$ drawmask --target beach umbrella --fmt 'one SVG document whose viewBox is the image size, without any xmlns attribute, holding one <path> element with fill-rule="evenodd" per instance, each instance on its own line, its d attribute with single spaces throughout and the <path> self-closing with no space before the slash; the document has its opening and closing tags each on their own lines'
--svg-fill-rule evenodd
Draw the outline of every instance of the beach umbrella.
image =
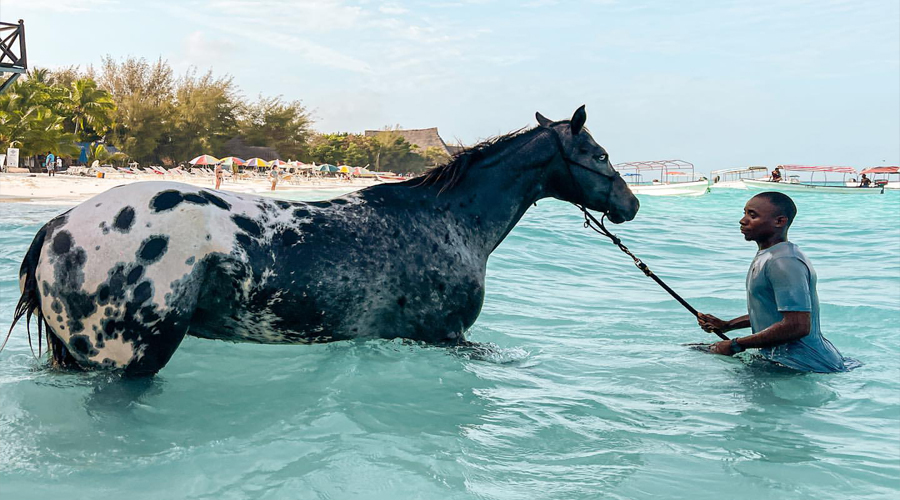
<svg viewBox="0 0 900 500">
<path fill-rule="evenodd" d="M 285 162 L 279 159 L 276 159 L 269 162 L 269 166 L 281 166 L 287 164 L 287 162 Z"/>
<path fill-rule="evenodd" d="M 237 157 L 230 156 L 224 158 L 219 161 L 221 165 L 230 167 L 237 166 L 241 166 L 245 164 L 245 161 Z"/>
<path fill-rule="evenodd" d="M 268 167 L 270 163 L 260 158 L 252 158 L 246 161 L 245 165 L 249 167 Z"/>
<path fill-rule="evenodd" d="M 338 172 L 338 167 L 328 164 L 323 164 L 318 167 L 318 170 L 322 172 Z"/>
<path fill-rule="evenodd" d="M 351 172 L 355 175 L 369 175 L 372 173 L 367 168 L 363 167 L 354 167 Z"/>
<path fill-rule="evenodd" d="M 204 154 L 197 157 L 193 159 L 188 162 L 192 165 L 214 165 L 220 161 L 213 156 Z"/>
<path fill-rule="evenodd" d="M 338 171 L 342 173 L 351 173 L 351 167 L 350 167 L 346 165 L 342 165 L 338 167 Z"/>
</svg>

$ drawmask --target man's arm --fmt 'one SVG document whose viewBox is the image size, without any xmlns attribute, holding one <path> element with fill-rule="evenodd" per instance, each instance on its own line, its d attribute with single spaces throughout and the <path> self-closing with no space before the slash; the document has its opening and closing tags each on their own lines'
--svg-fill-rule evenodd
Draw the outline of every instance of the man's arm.
<svg viewBox="0 0 900 500">
<path fill-rule="evenodd" d="M 728 321 L 722 320 L 712 315 L 699 313 L 698 318 L 698 325 L 705 331 L 711 333 L 717 332 L 722 333 L 738 329 L 749 328 L 750 324 L 749 315 L 741 316 Z"/>
<path fill-rule="evenodd" d="M 809 334 L 810 330 L 810 313 L 805 311 L 784 311 L 782 320 L 755 334 L 743 337 L 732 339 L 743 348 L 758 348 L 771 347 L 798 340 Z M 710 351 L 716 354 L 733 355 L 732 341 L 721 341 L 712 345 Z"/>
</svg>

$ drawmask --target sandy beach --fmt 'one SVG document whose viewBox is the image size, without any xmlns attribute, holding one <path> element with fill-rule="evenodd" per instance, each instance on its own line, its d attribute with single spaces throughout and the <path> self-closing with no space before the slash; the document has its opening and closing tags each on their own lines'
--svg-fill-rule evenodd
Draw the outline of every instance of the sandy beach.
<svg viewBox="0 0 900 500">
<path fill-rule="evenodd" d="M 69 204 L 81 202 L 114 187 L 135 182 L 163 181 L 181 182 L 198 186 L 213 188 L 215 183 L 212 179 L 198 178 L 168 178 L 134 175 L 127 177 L 100 178 L 61 174 L 51 177 L 45 174 L 31 174 L 1 173 L 0 178 L 0 203 L 10 203 Z M 291 183 L 285 182 L 279 183 L 274 192 L 270 188 L 270 183 L 265 179 L 239 180 L 226 179 L 221 186 L 221 190 L 226 191 L 271 196 L 276 196 L 301 191 L 329 191 L 334 190 L 336 194 L 360 189 L 380 182 L 368 179 L 355 179 L 351 181 L 332 179 L 299 180 Z"/>
</svg>

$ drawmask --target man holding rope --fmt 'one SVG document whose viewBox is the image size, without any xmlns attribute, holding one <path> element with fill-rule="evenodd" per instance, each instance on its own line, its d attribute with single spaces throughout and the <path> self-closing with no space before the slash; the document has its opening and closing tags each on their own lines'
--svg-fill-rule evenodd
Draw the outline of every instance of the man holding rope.
<svg viewBox="0 0 900 500">
<path fill-rule="evenodd" d="M 698 322 L 703 331 L 721 334 L 733 330 L 751 327 L 752 335 L 713 343 L 709 352 L 730 356 L 749 348 L 758 348 L 764 358 L 797 370 L 815 372 L 838 372 L 847 370 L 846 360 L 830 342 L 822 336 L 819 325 L 819 304 L 816 289 L 817 277 L 812 265 L 798 247 L 787 239 L 788 230 L 797 212 L 797 208 L 789 196 L 778 192 L 764 192 L 753 197 L 746 203 L 740 224 L 745 240 L 757 242 L 759 250 L 750 267 L 746 280 L 749 314 L 726 321 L 709 314 L 698 313 Z"/>
</svg>

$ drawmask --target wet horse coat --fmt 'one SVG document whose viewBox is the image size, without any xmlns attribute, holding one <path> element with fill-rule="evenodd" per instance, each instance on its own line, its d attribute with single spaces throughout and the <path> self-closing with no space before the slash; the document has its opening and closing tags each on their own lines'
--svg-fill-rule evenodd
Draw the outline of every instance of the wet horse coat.
<svg viewBox="0 0 900 500">
<path fill-rule="evenodd" d="M 487 259 L 532 203 L 549 195 L 608 212 L 614 222 L 633 219 L 639 204 L 610 166 L 605 152 L 581 127 L 584 118 L 577 113 L 571 122 L 552 123 L 539 116 L 543 126 L 474 147 L 449 164 L 405 183 L 378 185 L 324 202 L 293 202 L 222 192 L 179 183 L 145 182 L 112 189 L 51 220 L 39 232 L 25 258 L 20 275 L 23 294 L 16 317 L 35 311 L 47 328 L 52 357 L 58 364 L 83 368 L 117 368 L 133 374 L 153 374 L 165 365 L 186 334 L 204 338 L 257 343 L 318 343 L 363 337 L 406 338 L 437 344 L 458 344 L 478 316 L 483 302 Z"/>
</svg>

